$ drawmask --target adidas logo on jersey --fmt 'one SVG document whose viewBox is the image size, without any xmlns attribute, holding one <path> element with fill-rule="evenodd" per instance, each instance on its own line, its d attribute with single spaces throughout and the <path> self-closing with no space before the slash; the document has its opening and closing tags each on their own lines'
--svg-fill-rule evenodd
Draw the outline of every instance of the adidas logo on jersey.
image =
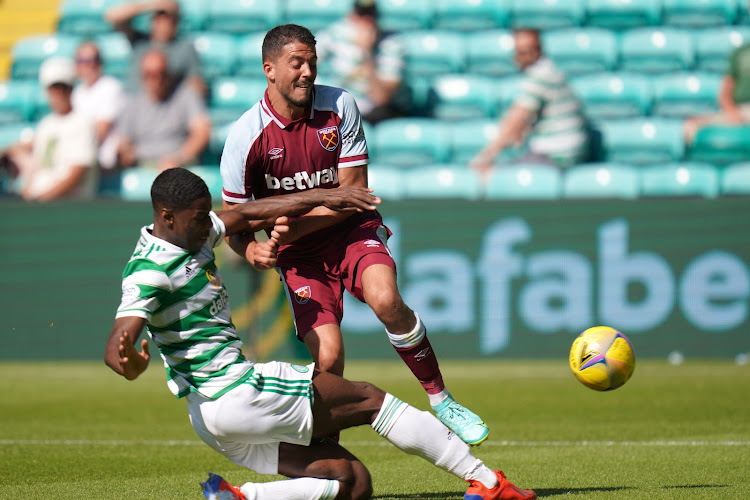
<svg viewBox="0 0 750 500">
<path fill-rule="evenodd" d="M 298 172 L 291 176 L 278 178 L 269 174 L 265 175 L 266 186 L 269 189 L 298 190 L 311 189 L 324 184 L 338 184 L 338 179 L 337 170 L 332 167 L 324 170 L 314 172 L 312 175 L 307 172 Z"/>
<path fill-rule="evenodd" d="M 192 268 L 186 265 L 185 267 L 185 271 L 186 279 L 190 279 L 194 274 L 195 273 L 195 269 L 194 267 Z"/>
<path fill-rule="evenodd" d="M 364 245 L 369 248 L 376 248 L 381 246 L 381 242 L 380 242 L 376 240 L 370 239 L 365 241 L 364 240 Z"/>
</svg>

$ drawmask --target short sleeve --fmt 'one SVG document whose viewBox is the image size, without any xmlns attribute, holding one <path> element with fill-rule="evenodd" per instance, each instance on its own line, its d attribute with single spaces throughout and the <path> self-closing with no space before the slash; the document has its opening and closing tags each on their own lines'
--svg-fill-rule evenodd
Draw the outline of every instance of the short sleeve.
<svg viewBox="0 0 750 500">
<path fill-rule="evenodd" d="M 211 246 L 214 248 L 218 246 L 223 242 L 226 235 L 226 228 L 223 222 L 214 211 L 209 213 L 212 220 L 212 228 L 209 235 L 209 241 L 211 242 Z"/>
<path fill-rule="evenodd" d="M 348 92 L 342 92 L 339 98 L 340 120 L 341 147 L 338 168 L 344 168 L 362 166 L 369 164 L 368 150 L 364 130 L 360 113 L 353 97 Z"/>
<path fill-rule="evenodd" d="M 161 271 L 149 266 L 149 261 L 136 260 L 128 263 L 123 277 L 121 301 L 116 314 L 116 318 L 132 316 L 143 318 L 149 321 L 154 313 L 160 305 L 162 297 L 169 293 L 170 285 L 168 277 Z"/>
<path fill-rule="evenodd" d="M 246 168 L 251 141 L 247 136 L 250 132 L 247 126 L 241 119 L 232 125 L 224 146 L 220 162 L 220 170 L 223 184 L 222 197 L 225 201 L 232 203 L 243 203 L 252 199 L 245 182 Z"/>
</svg>

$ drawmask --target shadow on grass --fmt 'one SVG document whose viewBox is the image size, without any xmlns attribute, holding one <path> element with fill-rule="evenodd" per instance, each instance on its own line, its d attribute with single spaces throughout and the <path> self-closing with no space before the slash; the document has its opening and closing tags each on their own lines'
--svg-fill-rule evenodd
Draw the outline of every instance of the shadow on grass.
<svg viewBox="0 0 750 500">
<path fill-rule="evenodd" d="M 702 488 L 700 489 L 707 488 L 726 488 L 730 486 L 725 484 L 718 485 L 702 484 L 697 485 L 674 485 L 662 486 L 662 489 L 695 489 Z"/>
<path fill-rule="evenodd" d="M 551 496 L 573 494 L 577 493 L 598 492 L 607 492 L 631 490 L 636 488 L 627 486 L 613 487 L 593 487 L 571 488 L 553 488 L 549 489 L 537 488 L 533 488 L 538 497 L 542 498 Z"/>
<path fill-rule="evenodd" d="M 543 498 L 551 496 L 591 492 L 602 492 L 621 491 L 635 489 L 634 487 L 623 486 L 619 487 L 595 487 L 573 488 L 561 488 L 543 489 L 533 488 L 539 498 Z M 442 492 L 440 493 L 399 494 L 393 495 L 373 496 L 372 499 L 436 499 L 461 498 L 464 493 L 450 493 Z M 668 488 L 691 487 L 701 487 L 699 486 L 669 486 Z M 709 485 L 705 485 L 705 487 L 714 487 Z"/>
</svg>

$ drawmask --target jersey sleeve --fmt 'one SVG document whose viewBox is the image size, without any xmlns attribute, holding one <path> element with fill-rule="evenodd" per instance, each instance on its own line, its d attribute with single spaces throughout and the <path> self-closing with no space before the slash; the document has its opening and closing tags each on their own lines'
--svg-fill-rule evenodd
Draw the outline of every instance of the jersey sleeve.
<svg viewBox="0 0 750 500">
<path fill-rule="evenodd" d="M 367 145 L 364 130 L 360 113 L 353 97 L 348 92 L 342 92 L 339 101 L 339 111 L 341 119 L 340 125 L 341 145 L 338 168 L 343 168 L 364 166 L 369 164 L 369 158 Z"/>
<path fill-rule="evenodd" d="M 149 261 L 144 259 L 136 259 L 129 262 L 123 274 L 121 302 L 117 310 L 116 318 L 133 316 L 143 318 L 150 321 L 152 315 L 160 305 L 162 297 L 169 293 L 171 286 L 168 276 Z"/>
<path fill-rule="evenodd" d="M 208 241 L 211 245 L 212 249 L 220 245 L 224 239 L 226 235 L 226 228 L 223 222 L 214 211 L 209 213 L 212 221 L 212 227 L 210 231 Z"/>
<path fill-rule="evenodd" d="M 248 190 L 245 180 L 247 163 L 251 145 L 255 138 L 247 136 L 252 132 L 243 120 L 244 116 L 231 127 L 223 150 L 220 163 L 220 170 L 223 184 L 222 197 L 225 201 L 232 203 L 243 203 L 251 200 L 253 196 Z"/>
</svg>

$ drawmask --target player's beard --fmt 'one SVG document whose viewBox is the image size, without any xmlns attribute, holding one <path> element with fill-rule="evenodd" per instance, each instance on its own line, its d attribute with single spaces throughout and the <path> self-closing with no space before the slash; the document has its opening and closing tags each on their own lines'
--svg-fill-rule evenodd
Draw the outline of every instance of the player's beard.
<svg viewBox="0 0 750 500">
<path fill-rule="evenodd" d="M 306 92 L 304 97 L 300 99 L 295 97 L 290 93 L 281 93 L 285 100 L 291 104 L 297 107 L 301 108 L 305 108 L 309 106 L 312 100 L 313 90 L 312 81 L 310 87 L 306 89 L 305 88 Z M 295 90 L 300 87 L 294 87 Z"/>
</svg>

